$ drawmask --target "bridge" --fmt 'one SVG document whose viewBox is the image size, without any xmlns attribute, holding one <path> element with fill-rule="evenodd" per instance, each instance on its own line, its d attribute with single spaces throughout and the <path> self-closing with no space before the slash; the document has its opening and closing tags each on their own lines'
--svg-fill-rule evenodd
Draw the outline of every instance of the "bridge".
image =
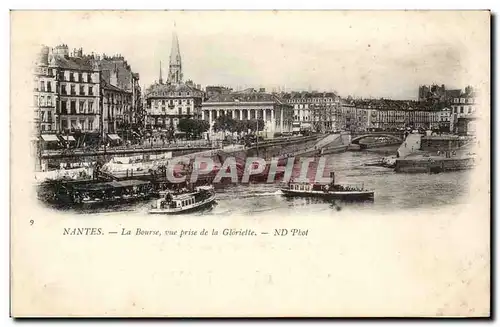
<svg viewBox="0 0 500 327">
<path fill-rule="evenodd" d="M 354 144 L 359 144 L 359 141 L 366 138 L 373 137 L 386 137 L 398 142 L 403 142 L 403 137 L 401 133 L 381 133 L 373 132 L 375 133 L 370 133 L 357 136 L 356 136 L 351 139 L 351 143 Z"/>
</svg>

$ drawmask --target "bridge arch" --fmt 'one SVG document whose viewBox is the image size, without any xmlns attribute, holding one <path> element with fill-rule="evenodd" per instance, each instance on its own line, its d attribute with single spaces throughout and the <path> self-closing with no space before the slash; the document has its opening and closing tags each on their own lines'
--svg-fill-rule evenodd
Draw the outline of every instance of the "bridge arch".
<svg viewBox="0 0 500 327">
<path fill-rule="evenodd" d="M 401 142 L 404 140 L 400 137 L 395 135 L 389 134 L 385 134 L 375 133 L 373 134 L 366 134 L 355 137 L 351 140 L 351 143 L 354 144 L 359 144 L 359 141 L 365 138 L 372 137 L 386 137 L 392 139 L 392 140 Z"/>
</svg>

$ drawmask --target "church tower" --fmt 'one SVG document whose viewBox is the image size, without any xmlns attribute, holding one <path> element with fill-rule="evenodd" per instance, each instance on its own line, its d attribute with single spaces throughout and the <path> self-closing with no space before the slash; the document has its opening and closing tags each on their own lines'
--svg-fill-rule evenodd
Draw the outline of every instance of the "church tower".
<svg viewBox="0 0 500 327">
<path fill-rule="evenodd" d="M 162 63 L 160 60 L 160 64 L 159 79 L 159 84 L 163 84 L 162 71 Z"/>
<path fill-rule="evenodd" d="M 172 43 L 170 57 L 169 67 L 169 71 L 167 81 L 168 84 L 180 84 L 182 81 L 182 68 L 181 57 L 179 47 L 179 43 L 177 35 L 174 29 L 172 39 Z"/>
</svg>

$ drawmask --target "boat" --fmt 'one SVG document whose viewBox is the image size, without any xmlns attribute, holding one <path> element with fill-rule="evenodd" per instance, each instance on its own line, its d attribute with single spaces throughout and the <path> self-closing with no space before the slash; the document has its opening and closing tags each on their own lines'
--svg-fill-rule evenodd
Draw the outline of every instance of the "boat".
<svg viewBox="0 0 500 327">
<path fill-rule="evenodd" d="M 78 181 L 72 181 L 60 182 L 47 186 L 46 196 L 42 200 L 58 205 L 69 206 L 95 206 L 121 203 L 129 203 L 144 200 L 148 200 L 154 195 L 152 191 L 153 186 L 149 181 L 135 180 L 129 180 L 102 182 L 93 180 L 84 182 Z"/>
<path fill-rule="evenodd" d="M 125 180 L 121 181 L 114 181 L 89 185 L 84 185 L 73 188 L 72 197 L 75 204 L 88 205 L 136 202 L 134 201 L 146 200 L 150 198 L 152 194 L 151 192 L 152 186 L 150 182 L 139 180 Z"/>
<path fill-rule="evenodd" d="M 330 184 L 323 184 L 304 182 L 290 182 L 285 186 L 281 188 L 282 194 L 287 197 L 317 197 L 329 200 L 354 201 L 374 201 L 374 191 L 366 190 L 363 183 L 351 184 L 335 184 L 334 173 L 331 173 L 332 181 Z"/>
<path fill-rule="evenodd" d="M 155 202 L 149 211 L 150 214 L 178 214 L 191 212 L 210 207 L 215 201 L 215 192 L 213 186 L 200 186 L 195 188 L 194 192 L 190 192 L 178 194 L 173 194 L 169 192 Z"/>
</svg>

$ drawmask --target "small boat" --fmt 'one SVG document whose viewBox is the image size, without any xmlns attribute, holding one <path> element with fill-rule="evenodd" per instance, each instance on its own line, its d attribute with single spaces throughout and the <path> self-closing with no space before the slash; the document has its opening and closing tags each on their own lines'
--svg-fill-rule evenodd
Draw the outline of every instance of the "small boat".
<svg viewBox="0 0 500 327">
<path fill-rule="evenodd" d="M 160 199 L 156 200 L 149 212 L 151 214 L 175 214 L 186 213 L 195 211 L 210 207 L 215 201 L 215 192 L 213 186 L 198 186 L 194 192 L 182 193 L 174 196 L 172 193 L 167 193 Z"/>
<path fill-rule="evenodd" d="M 353 201 L 374 201 L 374 191 L 366 190 L 364 187 L 363 183 L 353 184 L 335 184 L 334 178 L 332 178 L 332 182 L 326 185 L 322 184 L 303 182 L 289 182 L 286 187 L 282 187 L 281 190 L 284 196 L 291 197 L 317 197 L 330 200 Z M 334 177 L 333 172 L 330 176 Z"/>
</svg>

